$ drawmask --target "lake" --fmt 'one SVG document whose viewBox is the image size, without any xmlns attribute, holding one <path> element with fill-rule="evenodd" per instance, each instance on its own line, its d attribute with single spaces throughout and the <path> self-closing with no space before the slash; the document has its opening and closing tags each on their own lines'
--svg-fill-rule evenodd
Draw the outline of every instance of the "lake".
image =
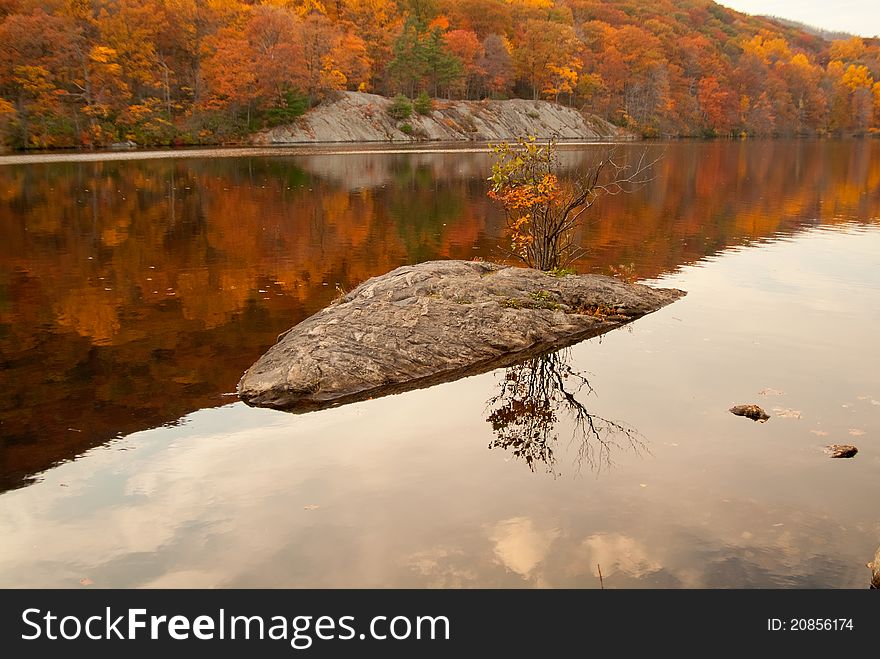
<svg viewBox="0 0 880 659">
<path fill-rule="evenodd" d="M 871 574 L 865 566 L 880 541 L 876 478 L 880 467 L 880 140 L 648 143 L 649 153 L 663 155 L 649 184 L 635 193 L 605 198 L 589 211 L 578 239 L 588 252 L 576 265 L 578 272 L 625 271 L 644 283 L 682 288 L 688 296 L 627 326 L 533 362 L 429 388 L 301 415 L 247 407 L 233 395 L 238 378 L 282 332 L 364 280 L 407 263 L 446 258 L 504 260 L 505 218 L 486 195 L 491 156 L 480 149 L 346 153 L 301 150 L 167 154 L 161 159 L 0 161 L 0 421 L 0 587 L 600 587 L 599 570 L 606 588 L 867 588 Z M 559 383 L 583 405 L 580 417 L 555 383 L 538 402 L 518 400 L 504 385 L 513 381 Z M 598 144 L 567 147 L 560 156 L 569 175 L 610 147 Z M 758 403 L 772 416 L 757 424 L 727 411 L 739 403 Z M 831 459 L 823 449 L 830 443 L 857 445 L 854 459 Z M 645 144 L 617 145 L 621 157 L 639 155 Z"/>
</svg>

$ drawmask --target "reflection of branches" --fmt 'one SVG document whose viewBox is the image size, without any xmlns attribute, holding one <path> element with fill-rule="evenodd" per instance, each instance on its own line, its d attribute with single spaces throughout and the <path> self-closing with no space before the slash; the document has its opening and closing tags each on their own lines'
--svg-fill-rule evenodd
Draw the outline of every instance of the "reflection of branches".
<svg viewBox="0 0 880 659">
<path fill-rule="evenodd" d="M 529 360 L 506 369 L 500 393 L 489 400 L 488 407 L 494 408 L 487 419 L 497 436 L 491 443 L 489 449 L 498 447 L 511 451 L 516 458 L 523 459 L 533 472 L 539 463 L 545 463 L 548 472 L 556 474 L 554 449 L 558 438 L 556 428 L 559 412 L 567 413 L 574 422 L 572 441 L 577 444 L 577 464 L 579 468 L 585 462 L 594 470 L 611 464 L 611 453 L 617 448 L 627 448 L 639 452 L 645 448 L 645 443 L 636 430 L 623 424 L 591 414 L 576 397 L 583 389 L 588 394 L 594 392 L 588 380 L 568 364 L 569 350 L 561 350 L 554 353 Z"/>
</svg>

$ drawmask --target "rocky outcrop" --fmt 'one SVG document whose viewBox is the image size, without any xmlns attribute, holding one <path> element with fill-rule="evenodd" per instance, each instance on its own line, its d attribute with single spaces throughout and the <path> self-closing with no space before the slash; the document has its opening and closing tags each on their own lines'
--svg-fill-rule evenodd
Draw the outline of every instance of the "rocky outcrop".
<svg viewBox="0 0 880 659">
<path fill-rule="evenodd" d="M 387 113 L 392 100 L 377 95 L 354 92 L 341 92 L 336 98 L 311 110 L 295 123 L 266 130 L 255 135 L 252 141 L 258 145 L 334 142 L 408 142 L 429 140 L 434 141 L 493 141 L 514 139 L 529 134 L 544 140 L 555 135 L 560 140 L 628 139 L 630 134 L 604 120 L 592 115 L 586 115 L 574 109 L 549 102 L 515 99 L 500 101 L 435 101 L 433 110 L 427 115 L 413 114 L 404 121 L 396 121 Z"/>
<path fill-rule="evenodd" d="M 556 277 L 536 270 L 465 261 L 434 261 L 403 267 L 365 282 L 335 303 L 293 327 L 244 374 L 237 387 L 240 398 L 251 405 L 303 411 L 424 387 L 504 366 L 603 333 L 671 303 L 685 293 L 675 289 L 658 289 L 597 275 Z"/>
</svg>

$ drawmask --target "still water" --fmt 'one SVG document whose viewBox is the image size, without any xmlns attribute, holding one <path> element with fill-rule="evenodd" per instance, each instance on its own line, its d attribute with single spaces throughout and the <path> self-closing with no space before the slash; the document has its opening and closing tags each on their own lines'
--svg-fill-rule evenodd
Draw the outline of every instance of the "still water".
<svg viewBox="0 0 880 659">
<path fill-rule="evenodd" d="M 438 258 L 499 259 L 505 221 L 485 196 L 490 156 L 480 152 L 245 155 L 235 157 L 0 165 L 0 369 L 0 586 L 509 587 L 599 587 L 599 568 L 606 587 L 866 587 L 871 578 L 865 564 L 880 541 L 877 474 L 880 467 L 880 347 L 880 144 L 875 140 L 678 143 L 650 147 L 664 153 L 652 183 L 638 193 L 607 199 L 594 207 L 579 239 L 589 250 L 577 270 L 600 272 L 623 266 L 647 283 L 685 289 L 687 297 L 622 329 L 534 362 L 426 389 L 302 415 L 248 408 L 231 395 L 242 372 L 286 329 L 362 281 L 402 264 Z M 728 407 L 754 401 L 773 415 L 765 425 L 732 415 Z M 574 172 L 605 146 L 565 150 L 563 161 Z M 822 450 L 829 443 L 855 443 L 860 452 L 851 460 L 831 460 Z M 541 400 L 516 400 L 509 383 L 535 383 Z M 567 405 L 559 381 L 582 405 Z"/>
</svg>

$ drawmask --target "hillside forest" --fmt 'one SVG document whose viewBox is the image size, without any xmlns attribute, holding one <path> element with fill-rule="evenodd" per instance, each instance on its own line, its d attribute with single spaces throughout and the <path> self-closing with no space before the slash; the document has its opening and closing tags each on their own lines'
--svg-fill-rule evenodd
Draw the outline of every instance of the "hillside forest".
<svg viewBox="0 0 880 659">
<path fill-rule="evenodd" d="M 193 0 L 0 0 L 0 142 L 14 148 L 89 147 L 130 140 L 142 145 L 233 143 L 260 129 L 293 121 L 314 105 L 343 90 L 439 99 L 546 99 L 591 112 L 645 136 L 676 135 L 715 136 L 862 133 L 880 130 L 880 40 L 849 37 L 826 39 L 821 32 L 795 24 L 742 14 L 705 0 Z"/>
</svg>

